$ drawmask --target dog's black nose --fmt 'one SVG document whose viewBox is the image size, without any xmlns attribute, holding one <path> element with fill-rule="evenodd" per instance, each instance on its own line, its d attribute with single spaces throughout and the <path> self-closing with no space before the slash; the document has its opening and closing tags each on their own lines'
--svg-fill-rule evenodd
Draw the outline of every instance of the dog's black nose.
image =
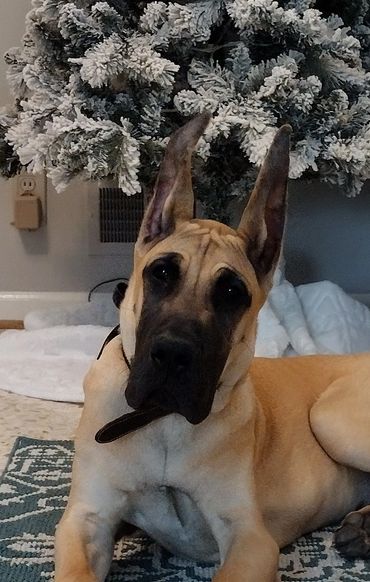
<svg viewBox="0 0 370 582">
<path fill-rule="evenodd" d="M 151 358 L 156 368 L 160 369 L 167 372 L 180 372 L 191 366 L 194 356 L 193 347 L 191 343 L 186 340 L 162 336 L 156 339 L 153 343 L 151 351 Z"/>
</svg>

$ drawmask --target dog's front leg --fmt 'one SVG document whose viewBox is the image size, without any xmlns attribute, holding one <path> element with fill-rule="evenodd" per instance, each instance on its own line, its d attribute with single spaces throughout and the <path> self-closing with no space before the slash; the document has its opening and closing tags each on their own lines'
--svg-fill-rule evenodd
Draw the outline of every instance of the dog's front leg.
<svg viewBox="0 0 370 582">
<path fill-rule="evenodd" d="M 121 522 L 127 500 L 125 493 L 111 486 L 109 482 L 109 472 L 106 466 L 99 459 L 99 453 L 89 450 L 77 453 L 73 467 L 72 487 L 67 507 L 63 516 L 56 530 L 55 545 L 55 582 L 103 582 L 107 576 L 111 563 L 116 533 Z"/>
<path fill-rule="evenodd" d="M 68 508 L 57 528 L 56 534 L 55 553 L 56 563 L 55 582 L 100 582 L 104 581 L 108 573 L 111 563 L 114 544 L 115 527 L 107 519 L 100 516 L 96 510 L 83 503 L 77 503 Z"/>
<path fill-rule="evenodd" d="M 255 529 L 251 530 L 237 530 L 234 531 L 227 549 L 225 558 L 220 568 L 214 577 L 213 582 L 276 582 L 278 578 L 279 548 L 277 544 L 262 524 Z"/>
</svg>

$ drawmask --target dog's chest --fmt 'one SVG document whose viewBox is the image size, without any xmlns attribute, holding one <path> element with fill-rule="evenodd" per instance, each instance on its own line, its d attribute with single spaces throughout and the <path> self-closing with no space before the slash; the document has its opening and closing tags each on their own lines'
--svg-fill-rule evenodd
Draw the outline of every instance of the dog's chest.
<svg viewBox="0 0 370 582">
<path fill-rule="evenodd" d="M 197 560 L 216 560 L 218 556 L 218 547 L 205 518 L 192 498 L 186 493 L 178 489 L 168 486 L 155 486 L 130 494 L 124 519 L 143 530 L 159 543 L 173 553 Z"/>
<path fill-rule="evenodd" d="M 192 446 L 187 439 L 186 432 L 180 428 L 187 425 L 178 421 L 175 426 L 173 419 L 166 418 L 156 427 L 148 427 L 131 439 L 122 452 L 119 475 L 116 487 L 124 492 L 125 499 L 122 518 L 138 527 L 171 552 L 198 560 L 215 560 L 218 556 L 218 547 L 210 529 L 207 518 L 201 510 L 196 499 L 202 498 L 203 492 L 196 473 L 189 462 L 189 456 L 192 457 Z M 134 465 L 129 461 L 135 457 Z"/>
</svg>

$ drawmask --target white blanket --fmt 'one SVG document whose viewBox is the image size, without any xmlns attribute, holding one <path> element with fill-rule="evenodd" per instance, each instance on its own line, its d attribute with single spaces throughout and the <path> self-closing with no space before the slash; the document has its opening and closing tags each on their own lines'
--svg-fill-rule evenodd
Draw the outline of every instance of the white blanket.
<svg viewBox="0 0 370 582">
<path fill-rule="evenodd" d="M 111 328 L 99 326 L 87 325 L 60 326 L 36 330 L 8 331 L 0 335 L 0 388 L 7 391 L 28 396 L 51 400 L 73 402 L 83 402 L 82 382 L 85 375 Z"/>
<path fill-rule="evenodd" d="M 287 281 L 283 279 L 280 283 L 274 286 L 269 295 L 268 300 L 260 313 L 256 349 L 256 356 L 276 357 L 286 355 L 334 354 L 353 353 L 370 351 L 370 308 L 348 296 L 339 286 L 327 281 L 299 286 L 295 288 Z"/>
<path fill-rule="evenodd" d="M 0 335 L 0 388 L 13 392 L 39 398 L 62 401 L 79 402 L 83 401 L 82 379 L 110 330 L 118 321 L 118 314 L 111 306 L 110 299 L 104 300 L 100 299 L 94 303 L 71 308 L 31 313 L 25 318 L 25 331 L 9 331 Z M 278 275 L 267 302 L 260 313 L 256 349 L 256 356 L 277 357 L 285 355 L 325 353 L 349 353 L 370 351 L 370 309 L 351 298 L 337 286 L 329 282 L 315 283 L 294 288 L 291 284 Z"/>
</svg>

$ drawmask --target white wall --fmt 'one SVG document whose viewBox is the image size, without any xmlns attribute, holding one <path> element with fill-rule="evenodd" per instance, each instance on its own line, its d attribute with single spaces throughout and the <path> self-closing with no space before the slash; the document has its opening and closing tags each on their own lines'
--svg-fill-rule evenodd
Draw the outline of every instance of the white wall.
<svg viewBox="0 0 370 582">
<path fill-rule="evenodd" d="M 0 291 L 86 291 L 102 280 L 129 274 L 129 265 L 124 265 L 120 256 L 88 256 L 88 232 L 87 221 L 88 211 L 86 186 L 76 183 L 62 194 L 58 194 L 50 187 L 48 193 L 48 210 L 47 225 L 35 232 L 19 231 L 10 224 L 12 217 L 12 183 L 0 183 Z"/>
<path fill-rule="evenodd" d="M 102 280 L 129 274 L 130 266 L 117 256 L 101 257 L 88 256 L 88 220 L 87 187 L 76 182 L 64 194 L 57 194 L 49 184 L 48 191 L 48 210 L 47 225 L 36 232 L 20 232 L 10 224 L 12 220 L 13 180 L 7 181 L 0 179 L 0 291 L 85 291 Z M 30 7 L 30 0 L 0 0 L 0 56 L 10 47 L 18 45 L 24 32 L 25 15 Z M 10 98 L 5 77 L 6 66 L 0 57 L 0 106 L 8 103 Z"/>
</svg>

